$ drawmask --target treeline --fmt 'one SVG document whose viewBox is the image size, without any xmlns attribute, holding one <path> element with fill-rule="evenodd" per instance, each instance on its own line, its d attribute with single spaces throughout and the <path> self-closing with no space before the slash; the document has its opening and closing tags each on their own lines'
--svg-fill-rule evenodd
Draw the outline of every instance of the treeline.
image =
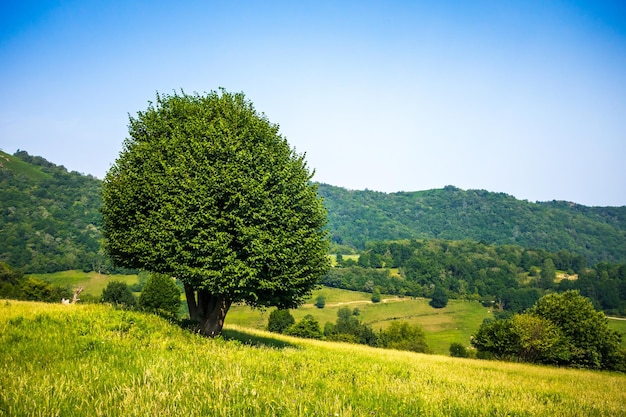
<svg viewBox="0 0 626 417">
<path fill-rule="evenodd" d="M 333 243 L 338 248 L 364 250 L 368 241 L 413 239 L 474 240 L 498 245 L 513 244 L 528 248 L 540 248 L 554 252 L 562 249 L 583 255 L 591 265 L 601 261 L 616 262 L 626 262 L 626 207 L 589 207 L 573 203 L 558 201 L 534 203 L 517 199 L 510 195 L 479 190 L 464 190 L 451 186 L 440 189 L 412 192 L 385 193 L 372 191 L 349 190 L 321 183 L 318 189 L 328 210 L 328 225 Z"/>
<path fill-rule="evenodd" d="M 585 257 L 563 250 L 552 252 L 541 249 L 529 249 L 514 245 L 493 245 L 471 241 L 452 241 L 433 239 L 378 242 L 369 242 L 357 261 L 338 255 L 336 264 L 323 279 L 322 283 L 327 286 L 359 291 L 373 292 L 375 288 L 383 293 L 407 296 L 431 298 L 436 289 L 444 289 L 449 298 L 477 300 L 513 313 L 520 312 L 532 306 L 540 297 L 548 292 L 561 292 L 574 289 L 592 300 L 595 307 L 610 315 L 626 315 L 626 264 L 601 262 L 591 267 L 587 266 Z"/>
</svg>

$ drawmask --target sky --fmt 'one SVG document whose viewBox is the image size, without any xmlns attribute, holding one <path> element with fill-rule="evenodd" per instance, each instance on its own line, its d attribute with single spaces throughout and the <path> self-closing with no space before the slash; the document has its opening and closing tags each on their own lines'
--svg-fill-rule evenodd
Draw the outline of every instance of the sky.
<svg viewBox="0 0 626 417">
<path fill-rule="evenodd" d="M 619 1 L 283 1 L 49 1 L 9 0 L 0 4 L 0 149 L 9 154 L 21 149 L 72 170 L 103 178 L 118 156 L 128 132 L 128 117 L 146 109 L 157 93 L 204 93 L 220 89 L 242 93 L 272 122 L 280 125 L 280 132 L 298 153 L 304 153 L 316 181 L 357 190 L 366 189 L 387 192 L 423 190 L 450 186 L 501 192 L 529 201 L 563 200 L 591 206 L 626 206 L 626 3 Z"/>
</svg>

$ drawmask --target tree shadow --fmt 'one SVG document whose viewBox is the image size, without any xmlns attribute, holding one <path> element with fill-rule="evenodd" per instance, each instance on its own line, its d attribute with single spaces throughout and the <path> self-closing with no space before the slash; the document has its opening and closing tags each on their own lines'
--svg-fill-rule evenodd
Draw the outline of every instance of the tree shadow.
<svg viewBox="0 0 626 417">
<path fill-rule="evenodd" d="M 226 340 L 236 340 L 247 345 L 259 347 L 263 346 L 277 349 L 292 348 L 298 349 L 298 346 L 283 340 L 275 339 L 271 337 L 252 334 L 247 333 L 243 331 L 232 329 L 225 329 L 222 330 L 222 336 Z"/>
</svg>

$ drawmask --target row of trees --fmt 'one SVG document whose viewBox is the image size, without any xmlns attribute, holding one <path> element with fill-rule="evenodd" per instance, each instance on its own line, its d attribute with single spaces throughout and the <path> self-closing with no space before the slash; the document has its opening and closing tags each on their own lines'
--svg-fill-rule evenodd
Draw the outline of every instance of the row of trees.
<svg viewBox="0 0 626 417">
<path fill-rule="evenodd" d="M 377 347 L 426 353 L 430 352 L 426 340 L 424 331 L 417 325 L 412 325 L 406 322 L 393 321 L 386 329 L 375 332 L 369 325 L 362 323 L 359 319 L 359 310 L 342 307 L 337 311 L 337 319 L 335 323 L 327 322 L 322 329 L 316 319 L 310 314 L 297 322 L 288 310 L 280 309 L 273 310 L 270 314 L 268 321 L 268 331 L 306 338 L 311 338 L 362 344 Z"/>
<path fill-rule="evenodd" d="M 590 268 L 582 256 L 566 251 L 549 252 L 541 249 L 529 249 L 513 245 L 489 245 L 483 242 L 465 241 L 448 241 L 433 239 L 380 242 L 371 242 L 357 260 L 338 256 L 336 266 L 323 279 L 322 284 L 333 287 L 370 292 L 377 288 L 383 293 L 432 298 L 437 289 L 443 289 L 449 298 L 478 300 L 496 304 L 502 309 L 515 313 L 530 307 L 544 294 L 551 291 L 561 292 L 575 288 L 591 299 L 595 307 L 613 315 L 626 315 L 626 264 L 613 264 L 603 261 Z M 559 270 L 560 279 L 556 279 Z"/>
<path fill-rule="evenodd" d="M 509 318 L 498 320 L 486 320 L 472 339 L 472 344 L 478 351 L 479 357 L 588 368 L 626 371 L 626 351 L 620 345 L 620 335 L 609 329 L 606 317 L 595 309 L 589 299 L 582 296 L 576 291 L 569 290 L 561 294 L 553 293 L 540 298 L 535 305 L 524 313 L 516 314 Z"/>
</svg>

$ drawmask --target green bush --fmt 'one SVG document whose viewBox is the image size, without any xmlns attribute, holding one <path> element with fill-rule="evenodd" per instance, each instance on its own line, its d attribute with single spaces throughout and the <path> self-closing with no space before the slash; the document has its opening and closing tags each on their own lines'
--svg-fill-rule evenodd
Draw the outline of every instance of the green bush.
<svg viewBox="0 0 626 417">
<path fill-rule="evenodd" d="M 450 354 L 450 356 L 454 357 L 458 357 L 465 358 L 469 357 L 469 354 L 465 346 L 460 343 L 456 342 L 453 342 L 450 346 L 449 350 Z"/>
<path fill-rule="evenodd" d="M 177 317 L 179 312 L 181 302 L 180 291 L 174 280 L 168 276 L 163 274 L 153 273 L 148 279 L 139 298 L 139 306 L 146 310 L 169 317 Z"/>
<path fill-rule="evenodd" d="M 276 309 L 270 313 L 268 321 L 268 330 L 272 332 L 278 333 L 282 333 L 291 326 L 295 323 L 295 319 L 288 310 L 284 309 Z"/>
<path fill-rule="evenodd" d="M 123 282 L 114 280 L 109 283 L 102 293 L 101 298 L 101 303 L 110 303 L 118 307 L 122 307 L 131 308 L 136 306 L 136 300 L 127 284 Z"/>
<path fill-rule="evenodd" d="M 441 286 L 436 286 L 431 300 L 429 303 L 430 306 L 434 308 L 443 308 L 447 306 L 448 300 L 448 296 L 445 290 Z"/>
<path fill-rule="evenodd" d="M 311 314 L 307 315 L 301 320 L 287 329 L 284 333 L 293 336 L 305 338 L 318 339 L 322 339 L 322 332 L 320 326 L 318 322 Z"/>
<path fill-rule="evenodd" d="M 392 321 L 388 328 L 380 333 L 379 342 L 382 347 L 399 350 L 405 350 L 426 353 L 431 352 L 426 342 L 424 330 L 418 325 L 412 325 L 407 322 Z"/>
<path fill-rule="evenodd" d="M 321 309 L 325 307 L 325 303 L 326 301 L 324 296 L 323 295 L 319 295 L 316 299 L 315 305 L 316 307 Z"/>
</svg>

